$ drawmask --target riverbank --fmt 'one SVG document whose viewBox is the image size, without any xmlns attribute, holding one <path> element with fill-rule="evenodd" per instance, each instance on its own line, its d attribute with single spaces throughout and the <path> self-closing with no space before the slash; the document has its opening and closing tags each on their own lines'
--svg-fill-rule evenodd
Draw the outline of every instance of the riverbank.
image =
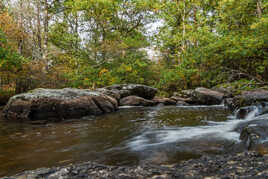
<svg viewBox="0 0 268 179">
<path fill-rule="evenodd" d="M 42 178 L 53 179 L 60 178 L 65 179 L 70 178 L 74 179 L 91 178 L 160 178 L 208 178 L 212 179 L 221 178 L 268 178 L 268 156 L 262 156 L 255 152 L 242 152 L 244 153 L 212 156 L 204 156 L 199 159 L 188 160 L 174 165 L 160 165 L 144 164 L 132 167 L 116 166 L 109 166 L 88 162 L 80 164 L 74 164 L 63 167 L 45 168 L 29 171 L 10 177 L 5 177 L 2 179 L 13 179 L 24 178 L 31 179 Z"/>
</svg>

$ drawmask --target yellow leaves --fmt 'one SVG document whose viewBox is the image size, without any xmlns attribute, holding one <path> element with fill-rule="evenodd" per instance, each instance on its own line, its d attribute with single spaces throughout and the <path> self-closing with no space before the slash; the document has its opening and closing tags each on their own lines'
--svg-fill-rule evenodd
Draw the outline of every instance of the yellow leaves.
<svg viewBox="0 0 268 179">
<path fill-rule="evenodd" d="M 6 12 L 2 13 L 0 13 L 0 28 L 4 33 L 8 39 L 8 43 L 15 49 L 18 47 L 18 43 L 20 39 L 25 38 L 25 33 L 23 33 L 22 29 L 20 29 L 16 23 L 14 21 L 10 15 Z"/>
<path fill-rule="evenodd" d="M 130 66 L 126 66 L 126 70 L 127 72 L 131 72 L 132 71 L 132 67 Z"/>
<path fill-rule="evenodd" d="M 109 70 L 105 68 L 103 69 L 99 72 L 99 76 L 101 76 L 105 73 L 109 71 Z"/>
<path fill-rule="evenodd" d="M 0 69 L 2 67 L 5 62 L 6 61 L 2 59 L 2 61 L 0 63 Z"/>
<path fill-rule="evenodd" d="M 125 72 L 131 72 L 133 70 L 132 67 L 132 66 L 126 64 L 122 64 L 120 67 L 120 70 L 118 71 Z"/>
</svg>

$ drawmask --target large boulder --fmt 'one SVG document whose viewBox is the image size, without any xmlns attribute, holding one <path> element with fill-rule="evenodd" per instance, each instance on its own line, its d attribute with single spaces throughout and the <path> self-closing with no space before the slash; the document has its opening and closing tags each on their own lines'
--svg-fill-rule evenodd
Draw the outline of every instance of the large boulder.
<svg viewBox="0 0 268 179">
<path fill-rule="evenodd" d="M 205 88 L 201 87 L 200 88 L 196 88 L 192 93 L 192 97 L 194 102 L 195 101 L 197 104 L 208 105 L 214 105 L 221 104 L 223 100 L 224 96 L 224 94 L 220 92 Z"/>
<path fill-rule="evenodd" d="M 262 115 L 254 118 L 255 119 L 248 122 L 242 124 L 242 126 L 238 126 L 237 129 L 240 129 L 241 133 L 240 134 L 240 138 L 244 144 L 248 149 L 257 149 L 259 145 L 263 144 L 263 143 L 267 142 L 268 134 L 268 115 L 266 114 Z"/>
<path fill-rule="evenodd" d="M 178 93 L 174 93 L 172 97 L 170 98 L 175 99 L 178 101 L 182 101 L 185 102 L 189 104 L 200 105 L 214 105 L 221 104 L 225 96 L 225 94 L 221 92 L 214 90 L 209 89 L 201 87 L 193 90 L 183 90 Z"/>
<path fill-rule="evenodd" d="M 157 102 L 152 100 L 148 100 L 137 96 L 127 96 L 129 97 L 122 98 L 120 101 L 120 106 L 153 106 L 157 104 Z"/>
<path fill-rule="evenodd" d="M 30 92 L 17 95 L 12 97 L 4 108 L 3 113 L 4 118 L 11 120 L 19 120 L 23 121 L 28 120 L 32 121 L 39 120 L 59 121 L 61 120 L 73 118 L 78 118 L 89 115 L 97 115 L 112 112 L 117 110 L 118 106 L 117 100 L 100 92 L 88 90 L 66 88 L 64 89 L 37 89 Z"/>
<path fill-rule="evenodd" d="M 155 88 L 150 87 L 145 85 L 135 84 L 122 84 L 118 85 L 114 85 L 106 87 L 104 88 L 106 89 L 115 91 L 118 90 L 121 98 L 123 98 L 129 96 L 136 96 L 144 98 L 149 100 L 154 98 L 157 92 L 157 89 Z"/>
<path fill-rule="evenodd" d="M 253 105 L 257 103 L 268 102 L 268 90 L 258 89 L 257 90 L 249 91 L 245 91 L 241 93 L 243 94 L 234 97 L 233 100 L 234 107 L 237 108 L 247 106 Z"/>
<path fill-rule="evenodd" d="M 119 101 L 121 97 L 120 92 L 120 91 L 115 89 L 113 90 L 109 90 L 105 88 L 99 88 L 95 90 L 101 93 L 111 97 L 117 100 L 118 101 Z"/>
</svg>

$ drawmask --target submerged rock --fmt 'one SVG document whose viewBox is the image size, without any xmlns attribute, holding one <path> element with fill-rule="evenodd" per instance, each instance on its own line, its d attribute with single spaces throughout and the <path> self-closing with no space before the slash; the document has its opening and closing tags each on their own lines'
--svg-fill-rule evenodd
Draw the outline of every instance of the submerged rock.
<svg viewBox="0 0 268 179">
<path fill-rule="evenodd" d="M 154 98 L 158 90 L 155 88 L 150 87 L 145 85 L 135 84 L 121 84 L 117 85 L 114 85 L 106 87 L 104 88 L 110 90 L 119 91 L 119 93 L 122 99 L 123 98 L 129 96 L 136 96 L 151 100 L 152 99 Z"/>
<path fill-rule="evenodd" d="M 152 100 L 148 100 L 137 96 L 127 96 L 129 97 L 122 98 L 120 101 L 120 106 L 153 106 L 157 104 L 157 102 Z"/>
<path fill-rule="evenodd" d="M 78 118 L 89 115 L 97 115 L 112 112 L 117 110 L 118 106 L 117 101 L 113 98 L 102 93 L 96 91 L 77 89 L 66 88 L 64 89 L 37 89 L 30 92 L 17 95 L 13 96 L 5 107 L 3 111 L 3 115 L 5 119 L 12 120 L 21 120 L 23 121 L 28 120 L 32 121 L 35 120 L 39 120 L 58 121 L 66 119 L 74 118 Z"/>
<path fill-rule="evenodd" d="M 257 103 L 264 102 L 268 102 L 268 90 L 258 89 L 257 90 L 251 91 L 245 91 L 241 93 L 243 94 L 234 97 L 233 99 L 234 107 L 237 108 L 247 106 L 253 105 Z"/>
</svg>

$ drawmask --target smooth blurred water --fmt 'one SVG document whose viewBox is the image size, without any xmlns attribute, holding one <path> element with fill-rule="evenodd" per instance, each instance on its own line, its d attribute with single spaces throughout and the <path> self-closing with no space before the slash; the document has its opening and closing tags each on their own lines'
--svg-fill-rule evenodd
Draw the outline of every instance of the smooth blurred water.
<svg viewBox="0 0 268 179">
<path fill-rule="evenodd" d="M 181 107 L 172 106 L 168 107 L 125 107 L 114 113 L 93 117 L 93 116 L 61 123 L 53 123 L 45 125 L 35 125 L 19 123 L 13 123 L 0 120 L 0 176 L 11 175 L 25 170 L 29 170 L 44 167 L 48 167 L 86 161 L 94 161 L 99 163 L 115 165 L 133 165 L 145 162 L 149 162 L 157 164 L 170 164 L 192 158 L 197 158 L 204 154 L 214 154 L 223 153 L 229 146 L 239 141 L 239 133 L 234 131 L 235 126 L 239 123 L 244 121 L 235 119 L 227 109 L 223 106 L 203 106 Z"/>
</svg>

